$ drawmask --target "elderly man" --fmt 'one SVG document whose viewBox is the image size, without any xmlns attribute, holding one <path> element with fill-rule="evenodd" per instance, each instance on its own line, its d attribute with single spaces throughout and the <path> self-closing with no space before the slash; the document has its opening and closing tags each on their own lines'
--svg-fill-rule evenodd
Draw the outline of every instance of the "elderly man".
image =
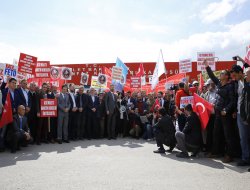
<svg viewBox="0 0 250 190">
<path fill-rule="evenodd" d="M 18 106 L 17 113 L 13 118 L 13 122 L 10 124 L 8 126 L 6 137 L 7 144 L 9 145 L 11 149 L 11 153 L 15 153 L 17 151 L 15 150 L 20 150 L 20 146 L 27 146 L 28 143 L 32 141 L 32 136 L 31 138 L 30 131 L 28 125 L 27 119 L 25 115 L 25 108 L 23 105 L 19 105 L 21 106 Z"/>
</svg>

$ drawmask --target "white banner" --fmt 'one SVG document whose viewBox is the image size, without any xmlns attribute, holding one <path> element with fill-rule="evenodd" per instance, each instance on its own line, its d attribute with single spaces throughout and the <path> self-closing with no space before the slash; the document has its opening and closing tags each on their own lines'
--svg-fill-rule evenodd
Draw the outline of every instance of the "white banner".
<svg viewBox="0 0 250 190">
<path fill-rule="evenodd" d="M 180 102 L 180 107 L 181 109 L 185 108 L 185 106 L 189 104 L 193 105 L 193 96 L 184 96 L 186 97 L 181 97 Z"/>
</svg>

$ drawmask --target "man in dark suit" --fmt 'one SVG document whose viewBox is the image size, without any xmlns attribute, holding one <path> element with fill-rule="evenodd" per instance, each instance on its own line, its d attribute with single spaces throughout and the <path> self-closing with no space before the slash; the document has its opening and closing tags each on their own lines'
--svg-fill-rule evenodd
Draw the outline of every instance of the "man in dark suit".
<svg viewBox="0 0 250 190">
<path fill-rule="evenodd" d="M 127 102 L 128 109 L 133 109 L 136 103 L 136 101 L 132 96 L 131 98 L 131 93 L 132 92 L 128 91 L 125 96 L 125 98 Z"/>
<path fill-rule="evenodd" d="M 38 121 L 37 129 L 36 140 L 37 145 L 40 145 L 42 141 L 47 144 L 48 142 L 48 118 L 46 118 L 40 117 L 41 105 L 40 103 L 41 99 L 47 99 L 47 91 L 48 87 L 47 83 L 43 83 L 42 85 L 42 89 L 37 93 L 37 100 L 36 105 Z"/>
<path fill-rule="evenodd" d="M 88 97 L 85 93 L 84 95 L 84 88 L 82 85 L 79 89 L 79 92 L 77 96 L 76 97 L 76 105 L 78 109 L 77 116 L 77 136 L 79 140 L 82 140 L 84 137 L 86 131 L 87 117 L 87 111 L 88 101 Z"/>
<path fill-rule="evenodd" d="M 75 89 L 74 84 L 70 84 L 69 87 L 69 97 L 71 108 L 70 106 L 69 115 L 69 126 L 68 124 L 69 132 L 69 139 L 72 140 L 76 140 L 77 138 L 77 114 L 78 108 L 76 104 L 76 102 Z"/>
<path fill-rule="evenodd" d="M 12 113 L 15 114 L 17 109 L 17 94 L 15 90 L 16 89 L 17 81 L 15 78 L 10 78 L 8 82 L 8 87 L 3 89 L 2 90 L 2 103 L 4 106 L 8 92 L 10 92 L 10 95 L 12 107 Z"/>
<path fill-rule="evenodd" d="M 156 125 L 154 126 L 156 130 L 155 135 L 156 141 L 159 148 L 158 150 L 154 151 L 154 153 L 165 153 L 165 150 L 163 145 L 169 146 L 170 147 L 168 151 L 168 152 L 172 152 L 176 144 L 175 135 L 175 127 L 170 116 L 168 116 L 166 111 L 165 108 L 161 107 L 159 110 L 159 113 L 160 119 Z"/>
<path fill-rule="evenodd" d="M 110 140 L 111 138 L 116 139 L 115 133 L 116 121 L 116 111 L 118 110 L 117 105 L 117 98 L 115 94 L 114 93 L 114 85 L 111 84 L 110 86 L 110 90 L 105 96 L 105 105 L 107 116 L 107 123 L 108 139 Z"/>
<path fill-rule="evenodd" d="M 62 144 L 62 139 L 65 139 L 63 140 L 65 143 L 69 143 L 68 136 L 68 126 L 69 116 L 70 104 L 69 95 L 67 92 L 68 90 L 67 85 L 63 85 L 62 88 L 62 94 L 61 92 L 57 100 L 58 106 L 58 120 L 57 133 L 58 143 L 61 144 Z"/>
<path fill-rule="evenodd" d="M 8 81 L 8 86 L 9 87 L 5 88 L 7 83 L 3 82 L 1 86 L 2 98 L 2 104 L 4 107 L 6 99 L 8 93 L 9 91 L 11 96 L 10 96 L 12 108 L 12 113 L 15 114 L 17 109 L 16 105 L 17 95 L 16 90 L 15 92 L 17 81 L 15 78 L 9 78 Z M 6 134 L 6 126 L 4 126 L 4 127 L 0 129 L 0 151 L 4 151 L 5 148 L 4 143 L 4 138 Z"/>
<path fill-rule="evenodd" d="M 99 104 L 99 99 L 95 94 L 95 90 L 96 89 L 92 88 L 90 90 L 90 95 L 88 97 L 88 120 L 87 135 L 88 140 L 90 140 L 92 138 L 98 138 L 100 133 L 100 129 L 99 122 L 98 123 L 97 118 L 98 114 L 97 116 L 98 111 L 97 111 Z"/>
<path fill-rule="evenodd" d="M 6 141 L 8 145 L 9 145 L 11 149 L 11 153 L 14 153 L 17 152 L 15 151 L 20 149 L 20 145 L 27 146 L 28 143 L 32 141 L 32 137 L 31 137 L 28 125 L 27 119 L 25 115 L 25 108 L 23 105 L 19 105 L 21 106 L 18 106 L 18 113 L 13 117 L 13 121 L 12 123 L 8 125 L 6 137 Z"/>
<path fill-rule="evenodd" d="M 17 108 L 20 104 L 21 105 L 25 106 L 26 110 L 26 114 L 30 111 L 31 107 L 31 100 L 28 92 L 27 85 L 27 81 L 26 79 L 22 79 L 20 83 L 20 87 L 15 90 L 17 94 L 17 106 L 16 104 Z"/>
<path fill-rule="evenodd" d="M 37 104 L 37 95 L 35 91 L 36 89 L 36 85 L 35 83 L 31 83 L 30 85 L 30 89 L 28 93 L 28 94 L 30 98 L 31 105 L 30 110 L 27 116 L 28 120 L 28 124 L 30 128 L 30 132 L 32 137 L 33 137 L 34 141 L 36 141 L 36 130 L 38 122 L 37 121 L 37 112 L 38 112 L 36 104 Z"/>
</svg>

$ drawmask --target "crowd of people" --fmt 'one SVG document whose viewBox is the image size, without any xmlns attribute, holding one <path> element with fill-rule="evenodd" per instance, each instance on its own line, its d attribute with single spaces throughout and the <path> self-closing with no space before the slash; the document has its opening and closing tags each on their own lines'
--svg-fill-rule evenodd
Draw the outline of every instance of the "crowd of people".
<svg viewBox="0 0 250 190">
<path fill-rule="evenodd" d="M 151 93 L 147 94 L 143 91 L 129 92 L 115 92 L 114 85 L 110 85 L 109 92 L 104 92 L 98 91 L 93 88 L 87 90 L 81 85 L 76 91 L 75 84 L 63 85 L 59 93 L 57 87 L 44 83 L 40 89 L 33 83 L 28 84 L 26 80 L 22 80 L 17 88 L 17 80 L 13 78 L 8 78 L 8 82 L 1 79 L 2 104 L 4 105 L 8 93 L 10 93 L 13 116 L 13 122 L 0 129 L 0 150 L 3 151 L 8 148 L 13 153 L 30 144 L 42 145 L 40 143 L 70 143 L 70 141 L 98 139 L 106 138 L 113 141 L 117 138 L 131 137 L 135 139 L 144 139 L 148 141 L 155 140 L 158 148 L 154 153 L 158 153 L 173 152 L 174 147 L 181 151 L 175 156 L 182 158 L 195 157 L 201 151 L 205 152 L 206 156 L 210 158 L 215 158 L 224 157 L 223 162 L 227 163 L 231 162 L 236 158 L 241 157 L 240 161 L 236 162 L 238 166 L 243 166 L 250 165 L 250 153 L 249 144 L 250 136 L 249 132 L 250 116 L 250 68 L 244 69 L 238 65 L 234 65 L 230 71 L 225 70 L 220 73 L 218 79 L 214 74 L 206 61 L 204 61 L 209 78 L 201 89 L 198 81 L 194 81 L 190 85 L 187 79 L 185 83 L 182 82 L 165 92 Z M 196 93 L 214 106 L 214 109 L 210 115 L 209 121 L 205 129 L 202 129 L 199 116 L 194 111 L 192 105 L 188 104 L 183 108 L 180 107 L 180 102 L 182 97 L 193 95 Z M 57 99 L 57 109 L 58 113 L 57 117 L 46 118 L 41 116 L 40 103 L 40 99 Z M 166 151 L 164 146 L 170 147 Z"/>
</svg>

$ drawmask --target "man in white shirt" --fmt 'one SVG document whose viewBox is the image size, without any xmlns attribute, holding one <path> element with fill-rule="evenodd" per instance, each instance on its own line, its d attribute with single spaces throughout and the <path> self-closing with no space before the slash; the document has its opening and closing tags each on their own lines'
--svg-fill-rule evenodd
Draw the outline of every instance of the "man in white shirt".
<svg viewBox="0 0 250 190">
<path fill-rule="evenodd" d="M 76 104 L 75 87 L 73 83 L 69 85 L 69 98 L 71 106 L 69 112 L 69 139 L 72 140 L 76 140 L 77 138 L 77 113 L 78 109 Z"/>
</svg>

